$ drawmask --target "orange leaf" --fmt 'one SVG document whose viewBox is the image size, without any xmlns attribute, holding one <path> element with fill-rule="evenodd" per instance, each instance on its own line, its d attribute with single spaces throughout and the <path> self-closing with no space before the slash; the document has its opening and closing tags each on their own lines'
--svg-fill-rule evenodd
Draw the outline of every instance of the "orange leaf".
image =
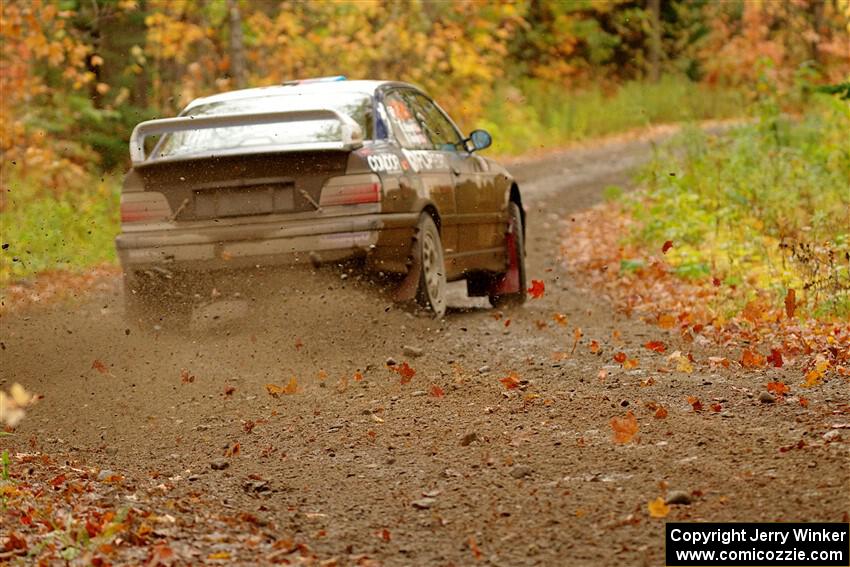
<svg viewBox="0 0 850 567">
<path fill-rule="evenodd" d="M 597 354 L 599 353 L 601 349 L 599 344 L 596 340 L 592 340 L 589 346 L 589 349 L 592 354 Z"/>
<path fill-rule="evenodd" d="M 713 412 L 717 413 L 723 410 L 721 404 L 717 403 L 713 403 L 710 407 Z"/>
<path fill-rule="evenodd" d="M 669 249 L 673 247 L 673 242 L 670 240 L 666 240 L 668 241 L 665 241 L 662 247 L 662 254 L 666 254 Z"/>
<path fill-rule="evenodd" d="M 294 345 L 296 350 L 300 350 L 304 345 L 301 339 L 299 338 L 297 338 Z"/>
<path fill-rule="evenodd" d="M 662 353 L 666 352 L 666 347 L 664 343 L 660 341 L 649 341 L 643 346 L 650 350 L 658 353 Z"/>
<path fill-rule="evenodd" d="M 623 364 L 623 368 L 626 369 L 632 369 L 637 368 L 639 364 L 639 360 L 637 359 L 627 359 Z"/>
<path fill-rule="evenodd" d="M 509 318 L 505 320 L 504 325 L 505 327 L 509 327 L 511 323 L 511 319 Z"/>
<path fill-rule="evenodd" d="M 702 405 L 701 401 L 696 397 L 692 396 L 688 396 L 687 400 L 688 402 L 692 407 L 695 412 L 697 412 L 701 411 L 703 406 Z"/>
<path fill-rule="evenodd" d="M 671 315 L 667 314 L 663 314 L 658 317 L 657 323 L 661 328 L 668 329 L 673 329 L 676 325 L 676 318 Z"/>
<path fill-rule="evenodd" d="M 390 542 L 391 540 L 391 534 L 389 530 L 385 528 L 378 532 L 378 536 L 386 542 Z"/>
<path fill-rule="evenodd" d="M 357 371 L 354 375 L 353 377 L 354 381 L 359 382 L 363 380 L 363 376 L 361 372 Z"/>
<path fill-rule="evenodd" d="M 799 399 L 799 402 L 802 407 L 807 408 L 809 404 L 809 399 L 801 396 Z"/>
<path fill-rule="evenodd" d="M 195 376 L 190 374 L 188 370 L 184 368 L 185 369 L 181 369 L 180 377 L 183 384 L 187 384 L 195 382 Z"/>
<path fill-rule="evenodd" d="M 659 497 L 647 503 L 649 514 L 652 518 L 664 518 L 668 515 L 670 511 L 670 507 L 665 503 L 664 497 Z"/>
<path fill-rule="evenodd" d="M 555 313 L 552 317 L 554 321 L 560 325 L 566 325 L 568 320 L 567 316 L 561 313 Z"/>
<path fill-rule="evenodd" d="M 279 395 L 284 393 L 285 388 L 274 384 L 269 383 L 265 385 L 268 394 L 275 398 L 279 397 Z"/>
<path fill-rule="evenodd" d="M 787 317 L 790 319 L 794 317 L 797 304 L 796 303 L 796 291 L 792 288 L 788 290 L 788 291 L 784 300 L 785 310 Z"/>
<path fill-rule="evenodd" d="M 474 537 L 475 536 L 470 536 L 468 540 L 468 544 L 471 552 L 473 556 L 476 561 L 480 560 L 482 556 L 482 553 L 479 548 Z"/>
<path fill-rule="evenodd" d="M 545 285 L 543 281 L 539 280 L 532 280 L 531 286 L 528 291 L 531 296 L 536 299 L 542 297 L 545 291 Z"/>
<path fill-rule="evenodd" d="M 614 360 L 618 363 L 622 364 L 626 361 L 626 357 L 625 353 L 621 352 L 619 352 L 614 355 Z"/>
<path fill-rule="evenodd" d="M 766 364 L 766 358 L 757 352 L 744 349 L 741 361 L 741 365 L 745 368 L 763 368 Z"/>
<path fill-rule="evenodd" d="M 297 393 L 298 389 L 297 380 L 295 377 L 291 377 L 288 383 L 283 390 L 285 394 L 293 394 Z"/>
<path fill-rule="evenodd" d="M 97 371 L 102 374 L 108 374 L 109 371 L 105 364 L 99 359 L 95 359 L 93 362 L 91 367 Z"/>
<path fill-rule="evenodd" d="M 611 418 L 610 422 L 614 435 L 614 440 L 616 443 L 623 444 L 628 443 L 638 431 L 638 423 L 633 413 L 629 410 L 623 418 L 615 417 Z"/>
<path fill-rule="evenodd" d="M 542 330 L 548 327 L 548 323 L 546 321 L 542 320 L 535 320 L 535 325 L 536 325 L 538 329 Z"/>
<path fill-rule="evenodd" d="M 417 372 L 405 361 L 395 367 L 391 369 L 399 374 L 401 378 L 400 379 L 401 384 L 406 384 L 410 382 L 412 378 Z"/>
<path fill-rule="evenodd" d="M 430 395 L 434 397 L 440 398 L 444 396 L 445 395 L 444 391 L 440 386 L 436 385 L 432 385 L 431 389 L 430 390 Z"/>
<path fill-rule="evenodd" d="M 790 388 L 782 382 L 776 381 L 774 382 L 769 382 L 767 385 L 767 391 L 773 393 L 780 397 L 790 392 Z"/>
<path fill-rule="evenodd" d="M 517 388 L 519 385 L 519 378 L 515 372 L 511 372 L 510 375 L 500 379 L 499 381 L 504 385 L 505 389 L 509 390 Z"/>
<path fill-rule="evenodd" d="M 318 373 L 318 379 L 322 382 L 323 382 L 328 378 L 328 374 L 327 373 L 324 369 L 320 369 Z"/>
<path fill-rule="evenodd" d="M 654 416 L 657 419 L 663 419 L 667 417 L 668 413 L 667 409 L 660 405 L 656 408 L 656 410 Z"/>
<path fill-rule="evenodd" d="M 782 367 L 784 363 L 782 355 L 780 351 L 776 349 L 772 349 L 770 354 L 766 358 L 767 362 L 773 366 L 778 368 Z"/>
</svg>

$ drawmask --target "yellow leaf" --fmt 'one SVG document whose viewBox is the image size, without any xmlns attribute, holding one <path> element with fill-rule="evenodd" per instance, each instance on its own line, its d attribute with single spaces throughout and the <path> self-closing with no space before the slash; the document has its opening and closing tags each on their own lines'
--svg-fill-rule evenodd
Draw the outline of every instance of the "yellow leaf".
<svg viewBox="0 0 850 567">
<path fill-rule="evenodd" d="M 654 500 L 648 502 L 648 510 L 651 517 L 656 518 L 665 518 L 669 514 L 670 508 L 665 502 L 663 497 L 659 497 Z"/>
<path fill-rule="evenodd" d="M 297 380 L 295 377 L 291 377 L 288 384 L 284 389 L 284 394 L 292 394 L 297 393 L 298 389 Z"/>
<path fill-rule="evenodd" d="M 226 551 L 222 551 L 209 554 L 207 558 L 209 560 L 228 560 L 231 558 L 231 554 Z"/>
</svg>

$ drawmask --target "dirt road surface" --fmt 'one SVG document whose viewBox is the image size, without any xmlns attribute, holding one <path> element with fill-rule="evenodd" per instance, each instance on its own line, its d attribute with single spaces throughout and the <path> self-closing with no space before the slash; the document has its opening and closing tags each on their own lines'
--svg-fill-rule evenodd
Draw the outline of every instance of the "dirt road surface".
<svg viewBox="0 0 850 567">
<path fill-rule="evenodd" d="M 558 259 L 562 230 L 573 214 L 600 201 L 607 184 L 629 185 L 632 170 L 651 154 L 650 142 L 635 139 L 565 152 L 514 165 L 528 208 L 529 277 L 545 281 L 544 296 L 500 313 L 454 289 L 453 307 L 442 322 L 414 316 L 392 306 L 386 295 L 338 268 L 299 274 L 289 282 L 271 281 L 262 298 L 241 309 L 211 306 L 186 336 L 129 329 L 123 320 L 120 289 L 48 308 L 33 308 L 1 319 L 0 387 L 19 382 L 44 396 L 11 437 L 0 440 L 12 452 L 42 452 L 57 460 L 112 471 L 126 479 L 109 493 L 118 505 L 153 509 L 168 520 L 153 533 L 187 562 L 214 562 L 218 556 L 246 564 L 334 560 L 340 565 L 664 565 L 664 519 L 650 517 L 646 503 L 680 490 L 689 504 L 671 504 L 667 521 L 846 521 L 850 500 L 847 430 L 822 438 L 836 422 L 848 422 L 846 383 L 836 379 L 806 393 L 810 404 L 760 401 L 765 382 L 781 377 L 795 385 L 801 378 L 778 369 L 763 373 L 658 372 L 643 344 L 654 338 L 677 344 L 666 331 L 617 315 L 603 298 L 577 284 Z M 640 428 L 630 444 L 614 443 L 610 420 L 632 410 Z M 611 359 L 618 350 L 641 359 L 640 367 L 627 371 Z M 389 356 L 416 371 L 409 381 L 385 366 Z M 145 561 L 149 552 L 141 548 L 122 555 L 128 563 Z M 668 417 L 656 420 L 652 403 L 665 406 Z M 687 396 L 699 397 L 706 409 L 696 413 Z M 502 380 L 513 372 L 520 383 L 508 390 Z M 270 395 L 266 384 L 298 390 Z M 587 345 L 596 339 L 602 351 L 593 355 Z M 575 327 L 583 336 L 572 353 Z M 558 312 L 568 318 L 565 326 L 552 319 Z"/>
</svg>

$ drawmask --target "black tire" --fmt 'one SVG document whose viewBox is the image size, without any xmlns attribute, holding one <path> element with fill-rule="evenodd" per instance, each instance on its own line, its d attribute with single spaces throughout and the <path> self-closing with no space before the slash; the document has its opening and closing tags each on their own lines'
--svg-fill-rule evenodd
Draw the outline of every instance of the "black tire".
<svg viewBox="0 0 850 567">
<path fill-rule="evenodd" d="M 416 293 L 416 303 L 422 308 L 430 311 L 438 318 L 444 316 L 446 311 L 446 279 L 443 249 L 438 228 L 430 215 L 423 213 L 420 217 L 417 228 L 415 259 L 419 264 L 419 280 Z"/>
<path fill-rule="evenodd" d="M 508 227 L 507 234 L 513 236 L 513 249 L 509 248 L 510 238 L 506 238 L 506 243 L 509 267 L 515 261 L 519 277 L 519 290 L 513 293 L 499 294 L 489 293 L 490 303 L 495 307 L 501 307 L 509 305 L 516 305 L 524 303 L 527 298 L 527 292 L 524 239 L 524 230 L 521 212 L 518 204 L 510 202 L 508 208 Z"/>
</svg>

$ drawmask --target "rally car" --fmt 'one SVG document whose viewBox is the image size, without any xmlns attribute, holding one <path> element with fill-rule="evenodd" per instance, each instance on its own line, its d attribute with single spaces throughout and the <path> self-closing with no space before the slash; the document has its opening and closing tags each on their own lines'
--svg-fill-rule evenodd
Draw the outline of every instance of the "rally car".
<svg viewBox="0 0 850 567">
<path fill-rule="evenodd" d="M 525 218 L 519 187 L 506 169 L 477 153 L 492 144 L 490 134 L 480 129 L 465 137 L 444 111 L 419 88 L 402 82 L 350 80 L 338 77 L 290 82 L 282 85 L 233 91 L 194 100 L 177 117 L 148 121 L 136 126 L 129 141 L 132 166 L 124 181 L 121 198 L 121 233 L 115 241 L 123 271 L 126 311 L 131 319 L 158 319 L 192 310 L 193 302 L 206 295 L 194 288 L 204 275 L 227 274 L 247 281 L 253 272 L 305 262 L 316 263 L 361 259 L 367 270 L 398 276 L 394 299 L 415 303 L 441 317 L 446 311 L 446 281 L 465 279 L 471 296 L 488 296 L 494 305 L 525 300 L 524 232 Z"/>
</svg>

